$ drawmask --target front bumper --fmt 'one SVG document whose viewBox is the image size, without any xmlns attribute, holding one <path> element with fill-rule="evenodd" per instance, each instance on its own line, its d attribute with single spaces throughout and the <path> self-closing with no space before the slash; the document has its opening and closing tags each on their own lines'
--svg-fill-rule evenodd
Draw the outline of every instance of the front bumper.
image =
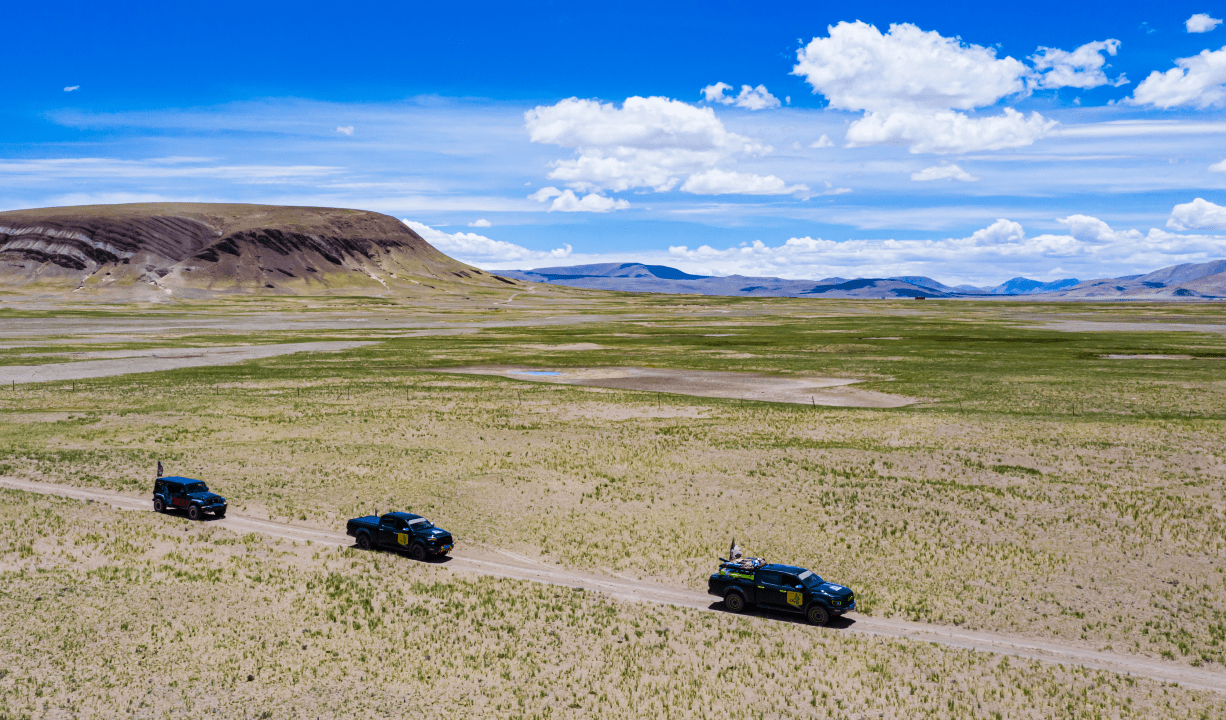
<svg viewBox="0 0 1226 720">
<path fill-rule="evenodd" d="M 836 615 L 841 615 L 847 612 L 855 610 L 856 606 L 854 598 L 848 605 L 840 607 L 835 607 L 831 605 L 828 605 L 829 613 Z"/>
<path fill-rule="evenodd" d="M 448 553 L 454 548 L 453 544 L 446 544 L 439 546 L 426 546 L 426 552 L 430 555 L 440 556 Z"/>
</svg>

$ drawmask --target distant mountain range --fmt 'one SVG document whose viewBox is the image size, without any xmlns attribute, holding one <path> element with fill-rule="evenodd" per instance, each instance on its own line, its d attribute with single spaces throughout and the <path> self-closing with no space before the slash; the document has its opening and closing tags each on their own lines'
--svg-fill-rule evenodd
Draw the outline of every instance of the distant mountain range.
<svg viewBox="0 0 1226 720">
<path fill-rule="evenodd" d="M 693 275 L 667 266 L 632 263 L 613 263 L 544 268 L 522 271 L 499 271 L 503 276 L 528 281 L 613 291 L 742 296 L 822 297 L 833 298 L 982 298 L 1004 296 L 1033 296 L 1037 299 L 1169 299 L 1182 300 L 1226 298 L 1226 259 L 1206 263 L 1171 266 L 1143 275 L 1085 281 L 1069 278 L 1046 283 L 1021 277 L 1014 278 L 994 287 L 948 286 L 928 277 L 914 276 L 851 279 L 832 277 L 819 280 L 796 280 L 767 277 Z"/>
</svg>

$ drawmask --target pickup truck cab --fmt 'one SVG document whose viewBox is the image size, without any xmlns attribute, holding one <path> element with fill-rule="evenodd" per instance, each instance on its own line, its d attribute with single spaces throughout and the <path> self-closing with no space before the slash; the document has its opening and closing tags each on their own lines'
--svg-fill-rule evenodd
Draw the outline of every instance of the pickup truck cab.
<svg viewBox="0 0 1226 720">
<path fill-rule="evenodd" d="M 347 535 L 354 537 L 358 546 L 363 549 L 383 548 L 407 552 L 412 559 L 420 561 L 430 557 L 444 557 L 454 546 L 452 535 L 444 529 L 436 526 L 426 518 L 411 513 L 391 512 L 378 517 L 369 515 L 347 521 Z"/>
<path fill-rule="evenodd" d="M 153 493 L 153 507 L 156 512 L 165 512 L 169 510 L 185 510 L 190 519 L 198 520 L 206 513 L 211 513 L 218 518 L 224 517 L 227 509 L 227 503 L 225 498 L 210 491 L 204 482 L 193 479 L 175 476 L 156 478 Z"/>
<path fill-rule="evenodd" d="M 825 625 L 831 618 L 855 609 L 855 594 L 847 587 L 827 582 L 811 571 L 797 566 L 764 563 L 754 557 L 734 562 L 723 562 L 718 572 L 709 577 L 708 593 L 722 598 L 728 611 L 738 613 L 751 605 L 803 614 L 814 625 Z"/>
</svg>

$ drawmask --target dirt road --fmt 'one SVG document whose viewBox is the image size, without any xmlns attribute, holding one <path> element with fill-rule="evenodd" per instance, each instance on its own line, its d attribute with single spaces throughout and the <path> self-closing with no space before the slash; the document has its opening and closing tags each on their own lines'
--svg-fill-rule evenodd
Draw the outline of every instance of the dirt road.
<svg viewBox="0 0 1226 720">
<path fill-rule="evenodd" d="M 47 382 L 107 377 L 136 373 L 157 372 L 183 368 L 225 365 L 301 352 L 336 352 L 372 344 L 374 341 L 324 341 L 318 342 L 222 347 L 132 350 L 111 353 L 120 356 L 104 359 L 90 359 L 73 362 L 20 366 L 0 366 L 0 385 Z"/>
<path fill-rule="evenodd" d="M 1013 636 L 854 614 L 829 625 L 831 630 L 931 642 L 947 646 L 1002 654 L 1053 663 L 1077 666 L 1149 678 L 1190 688 L 1226 693 L 1226 670 L 1191 667 L 1158 659 L 1107 652 L 1056 640 Z M 447 560 L 435 564 L 456 572 L 468 572 L 573 587 L 604 594 L 622 600 L 680 606 L 715 612 L 723 611 L 714 597 L 692 590 L 574 571 L 498 549 L 461 547 Z M 255 532 L 278 538 L 336 546 L 352 546 L 352 539 L 340 532 L 254 518 L 230 511 L 224 519 L 210 521 L 238 534 Z M 0 487 L 105 503 L 124 510 L 152 512 L 151 496 L 132 496 L 113 492 L 0 476 Z M 758 622 L 795 622 L 798 632 L 814 631 L 801 620 L 784 613 L 756 612 Z"/>
</svg>

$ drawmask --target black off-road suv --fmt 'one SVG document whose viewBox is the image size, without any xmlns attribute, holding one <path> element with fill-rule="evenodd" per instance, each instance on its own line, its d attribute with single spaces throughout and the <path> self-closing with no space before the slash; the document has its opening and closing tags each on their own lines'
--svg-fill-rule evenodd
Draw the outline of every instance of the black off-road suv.
<svg viewBox="0 0 1226 720">
<path fill-rule="evenodd" d="M 753 605 L 803 614 L 814 625 L 825 625 L 831 618 L 855 609 L 855 594 L 847 587 L 827 582 L 811 571 L 801 567 L 767 563 L 757 558 L 747 558 L 742 560 L 722 562 L 719 571 L 709 577 L 709 594 L 722 598 L 728 611 L 738 613 Z"/>
<path fill-rule="evenodd" d="M 211 513 L 218 518 L 224 517 L 227 509 L 227 503 L 225 498 L 210 491 L 204 482 L 184 477 L 172 476 L 156 478 L 153 493 L 153 509 L 158 512 L 165 512 L 169 510 L 184 510 L 190 519 L 198 520 L 206 513 Z"/>
</svg>

